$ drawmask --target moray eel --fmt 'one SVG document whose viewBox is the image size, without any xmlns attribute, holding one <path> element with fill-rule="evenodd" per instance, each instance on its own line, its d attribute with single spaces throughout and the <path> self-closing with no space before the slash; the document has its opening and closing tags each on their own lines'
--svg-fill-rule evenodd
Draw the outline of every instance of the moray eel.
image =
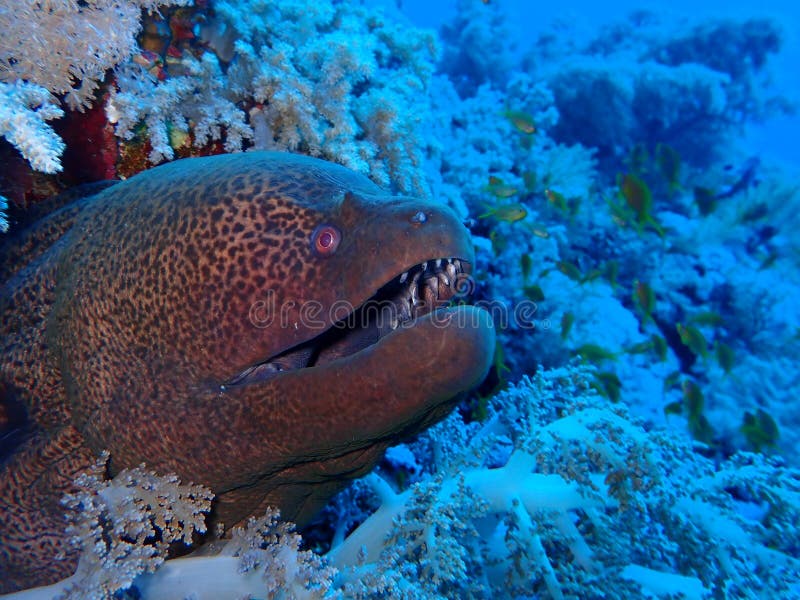
<svg viewBox="0 0 800 600">
<path fill-rule="evenodd" d="M 452 406 L 454 396 L 477 385 L 486 374 L 494 352 L 495 334 L 487 311 L 449 301 L 467 281 L 474 255 L 469 235 L 454 213 L 440 204 L 386 194 L 365 177 L 326 161 L 281 153 L 254 152 L 176 161 L 150 170 L 64 206 L 7 241 L 3 249 L 0 388 L 3 392 L 6 455 L 0 473 L 0 583 L 5 591 L 49 582 L 70 574 L 77 559 L 65 545 L 60 499 L 78 472 L 93 464 L 104 450 L 110 452 L 109 475 L 143 463 L 155 471 L 211 487 L 216 496 L 213 518 L 229 527 L 273 505 L 288 519 L 305 524 L 335 491 L 372 469 L 387 447 L 442 418 Z"/>
</svg>

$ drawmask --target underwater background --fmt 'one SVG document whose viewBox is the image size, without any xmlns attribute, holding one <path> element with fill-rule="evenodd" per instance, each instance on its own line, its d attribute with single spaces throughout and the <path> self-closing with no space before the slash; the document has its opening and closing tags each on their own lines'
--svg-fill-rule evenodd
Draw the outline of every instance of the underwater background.
<svg viewBox="0 0 800 600">
<path fill-rule="evenodd" d="M 50 193 L 85 182 L 129 175 L 176 158 L 258 148 L 304 153 L 346 165 L 394 192 L 436 199 L 455 210 L 471 230 L 476 249 L 472 301 L 491 310 L 499 334 L 494 364 L 485 382 L 446 419 L 415 439 L 391 449 L 378 469 L 338 495 L 300 538 L 273 513 L 250 524 L 223 556 L 196 564 L 158 557 L 121 568 L 130 555 L 97 548 L 90 525 L 82 542 L 88 555 L 81 578 L 66 583 L 73 597 L 106 597 L 133 584 L 146 597 L 545 598 L 800 598 L 800 117 L 800 9 L 788 2 L 557 3 L 491 0 L 354 2 L 281 0 L 111 1 L 76 3 L 45 15 L 37 2 L 0 1 L 0 134 L 0 197 L 8 216 L 4 228 Z M 33 24 L 41 31 L 71 29 L 92 47 L 67 47 L 56 57 L 50 48 L 24 44 Z M 90 497 L 113 482 L 87 482 Z M 221 593 L 209 583 L 220 579 L 232 586 Z"/>
</svg>

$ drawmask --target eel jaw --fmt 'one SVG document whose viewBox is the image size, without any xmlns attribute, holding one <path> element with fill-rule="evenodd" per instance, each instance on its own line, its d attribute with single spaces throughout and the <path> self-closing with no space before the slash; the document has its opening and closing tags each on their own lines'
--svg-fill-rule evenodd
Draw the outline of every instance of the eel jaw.
<svg viewBox="0 0 800 600">
<path fill-rule="evenodd" d="M 395 330 L 413 326 L 417 319 L 449 304 L 451 300 L 466 297 L 471 289 L 469 278 L 470 264 L 463 259 L 447 257 L 433 259 L 414 265 L 385 284 L 364 303 L 348 312 L 317 336 L 247 368 L 221 384 L 223 390 L 263 382 L 284 373 L 300 369 L 324 365 L 346 357 L 379 342 L 381 338 Z"/>
</svg>

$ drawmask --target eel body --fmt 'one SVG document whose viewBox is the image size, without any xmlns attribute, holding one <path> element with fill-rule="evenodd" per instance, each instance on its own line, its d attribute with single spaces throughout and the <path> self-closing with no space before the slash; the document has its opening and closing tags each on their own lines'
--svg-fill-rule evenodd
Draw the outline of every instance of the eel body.
<svg viewBox="0 0 800 600">
<path fill-rule="evenodd" d="M 484 310 L 453 302 L 474 258 L 469 234 L 453 212 L 437 203 L 389 195 L 362 176 L 337 165 L 302 156 L 255 152 L 182 160 L 157 167 L 64 206 L 6 240 L 0 250 L 0 390 L 2 394 L 0 488 L 0 591 L 47 583 L 70 574 L 77 560 L 65 543 L 62 498 L 77 474 L 109 451 L 109 475 L 143 463 L 151 470 L 208 486 L 215 494 L 214 518 L 229 527 L 273 505 L 288 519 L 303 524 L 346 482 L 371 470 L 387 447 L 445 416 L 456 395 L 478 384 L 489 368 L 495 344 L 491 319 Z"/>
</svg>

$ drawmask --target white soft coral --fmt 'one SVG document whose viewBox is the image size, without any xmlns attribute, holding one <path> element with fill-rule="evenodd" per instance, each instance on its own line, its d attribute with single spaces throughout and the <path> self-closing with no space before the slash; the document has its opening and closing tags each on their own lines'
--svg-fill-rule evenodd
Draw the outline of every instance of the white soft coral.
<svg viewBox="0 0 800 600">
<path fill-rule="evenodd" d="M 369 598 L 383 592 L 404 595 L 412 589 L 432 597 L 516 597 L 533 594 L 552 598 L 600 596 L 611 598 L 676 596 L 700 598 L 716 592 L 731 597 L 759 595 L 771 590 L 798 591 L 797 559 L 792 556 L 800 535 L 791 522 L 800 515 L 791 502 L 800 489 L 799 474 L 759 458 L 744 454 L 716 468 L 712 462 L 696 455 L 688 445 L 667 432 L 647 431 L 620 407 L 598 397 L 589 387 L 590 371 L 570 368 L 540 373 L 492 399 L 486 422 L 465 424 L 457 412 L 414 444 L 417 453 L 434 456 L 432 473 L 405 491 L 397 492 L 375 473 L 368 478 L 383 505 L 329 555 L 350 597 Z M 762 508 L 762 518 L 746 518 L 741 507 L 742 498 Z"/>
</svg>

